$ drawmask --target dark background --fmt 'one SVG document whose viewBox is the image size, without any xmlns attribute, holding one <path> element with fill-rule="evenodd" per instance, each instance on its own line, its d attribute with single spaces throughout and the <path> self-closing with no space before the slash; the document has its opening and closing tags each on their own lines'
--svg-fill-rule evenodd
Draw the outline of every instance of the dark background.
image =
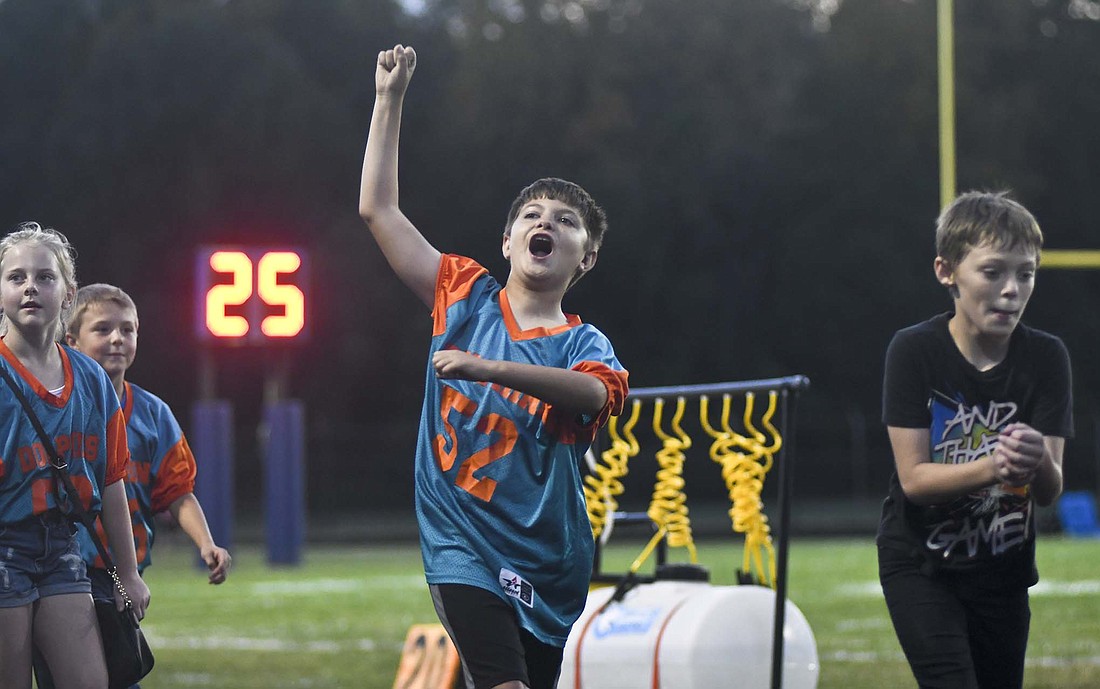
<svg viewBox="0 0 1100 689">
<path fill-rule="evenodd" d="M 939 208 L 935 0 L 430 0 L 409 10 L 387 0 L 0 0 L 0 217 L 7 226 L 31 218 L 65 232 L 79 249 L 79 281 L 115 283 L 135 297 L 142 317 L 139 356 L 129 378 L 163 396 L 190 431 L 190 407 L 200 395 L 200 348 L 192 330 L 194 249 L 209 243 L 294 244 L 310 251 L 309 343 L 286 350 L 213 349 L 218 395 L 234 403 L 237 432 L 236 494 L 243 516 L 260 512 L 262 464 L 256 444 L 262 389 L 281 359 L 290 362 L 289 392 L 308 406 L 308 497 L 312 515 L 411 510 L 411 465 L 430 327 L 428 314 L 393 276 L 356 214 L 359 172 L 373 98 L 376 51 L 400 42 L 416 46 L 420 62 L 407 99 L 401 151 L 401 202 L 407 214 L 439 249 L 473 255 L 504 279 L 499 239 L 508 206 L 521 187 L 539 176 L 562 176 L 583 184 L 607 210 L 611 225 L 597 269 L 567 296 L 565 306 L 609 335 L 636 388 L 807 374 L 813 385 L 799 400 L 797 499 L 842 508 L 883 497 L 892 463 L 879 417 L 883 353 L 893 331 L 951 307 L 932 274 L 933 222 Z M 1009 189 L 1040 219 L 1050 249 L 1100 249 L 1100 3 L 1089 0 L 956 0 L 958 188 Z M 1065 454 L 1067 489 L 1096 489 L 1098 472 L 1097 270 L 1042 270 L 1025 321 L 1064 337 L 1073 358 L 1078 435 Z M 688 495 L 701 501 L 722 499 L 721 481 L 704 457 L 689 472 Z M 652 459 L 640 458 L 632 467 L 632 496 L 644 507 L 652 481 Z"/>
</svg>

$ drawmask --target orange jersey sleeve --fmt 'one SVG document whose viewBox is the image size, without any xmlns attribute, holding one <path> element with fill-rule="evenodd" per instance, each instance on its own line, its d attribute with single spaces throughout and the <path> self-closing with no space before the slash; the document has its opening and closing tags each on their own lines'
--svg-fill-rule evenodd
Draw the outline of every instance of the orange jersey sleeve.
<svg viewBox="0 0 1100 689">
<path fill-rule="evenodd" d="M 629 393 L 628 378 L 628 372 L 624 370 L 615 370 L 603 363 L 591 361 L 582 361 L 572 368 L 573 370 L 595 376 L 607 387 L 608 399 L 604 406 L 595 417 L 591 424 L 594 428 L 599 428 L 606 424 L 610 416 L 617 416 L 622 413 L 626 397 Z"/>
<path fill-rule="evenodd" d="M 126 423 L 122 410 L 118 409 L 107 422 L 107 440 L 106 444 L 107 454 L 106 460 L 107 464 L 104 485 L 109 485 L 127 476 L 130 457 L 126 433 Z"/>
<path fill-rule="evenodd" d="M 163 511 L 182 496 L 193 492 L 197 471 L 195 459 L 185 437 L 181 436 L 179 442 L 165 455 L 156 478 L 151 497 L 151 505 L 154 512 Z"/>
</svg>

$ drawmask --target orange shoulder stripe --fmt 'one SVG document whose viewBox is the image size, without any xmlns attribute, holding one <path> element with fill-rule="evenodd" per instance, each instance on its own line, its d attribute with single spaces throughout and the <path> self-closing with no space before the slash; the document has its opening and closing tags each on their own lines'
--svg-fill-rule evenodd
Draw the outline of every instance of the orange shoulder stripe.
<svg viewBox="0 0 1100 689">
<path fill-rule="evenodd" d="M 464 257 L 446 253 L 441 260 L 435 291 L 435 300 L 432 313 L 433 319 L 433 337 L 441 334 L 446 331 L 446 312 L 450 306 L 468 297 L 476 280 L 489 271 L 474 260 Z"/>
<path fill-rule="evenodd" d="M 111 484 L 126 477 L 128 473 L 128 467 L 130 459 L 124 417 L 120 408 L 108 419 L 106 444 L 107 454 L 106 460 L 107 464 L 104 486 Z"/>
</svg>

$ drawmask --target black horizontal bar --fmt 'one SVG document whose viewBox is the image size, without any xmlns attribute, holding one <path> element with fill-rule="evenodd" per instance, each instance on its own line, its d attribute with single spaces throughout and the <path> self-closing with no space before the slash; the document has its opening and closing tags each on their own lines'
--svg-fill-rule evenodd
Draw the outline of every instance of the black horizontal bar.
<svg viewBox="0 0 1100 689">
<path fill-rule="evenodd" d="M 809 388 L 810 379 L 802 374 L 788 377 L 693 385 L 635 388 L 630 390 L 628 399 L 647 399 L 699 395 L 714 395 L 769 391 L 782 389 L 799 391 Z"/>
</svg>

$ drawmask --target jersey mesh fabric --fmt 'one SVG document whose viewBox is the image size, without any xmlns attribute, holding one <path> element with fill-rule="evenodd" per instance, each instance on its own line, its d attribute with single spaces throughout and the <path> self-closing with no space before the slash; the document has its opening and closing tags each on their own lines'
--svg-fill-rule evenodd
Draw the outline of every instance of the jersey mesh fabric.
<svg viewBox="0 0 1100 689">
<path fill-rule="evenodd" d="M 68 464 L 68 469 L 86 510 L 93 514 L 100 512 L 102 488 L 125 476 L 128 455 L 123 416 L 112 385 L 105 372 L 93 359 L 58 344 L 66 382 L 60 396 L 51 395 L 21 363 L 0 338 L 0 366 L 4 366 L 30 403 L 57 451 Z M 0 396 L 0 416 L 5 422 L 0 432 L 0 525 L 13 524 L 58 507 L 56 485 L 48 455 L 24 409 L 5 383 L 0 382 L 5 390 Z"/>
<path fill-rule="evenodd" d="M 123 406 L 130 457 L 125 483 L 135 542 L 135 551 L 140 572 L 152 563 L 151 551 L 156 535 L 155 514 L 167 509 L 176 499 L 193 491 L 196 474 L 196 462 L 180 426 L 168 405 L 157 396 L 138 386 L 127 382 L 124 386 Z M 103 568 L 104 564 L 83 526 L 78 524 L 78 535 L 84 560 L 96 567 Z M 96 523 L 100 538 L 106 542 L 101 523 Z"/>
<path fill-rule="evenodd" d="M 581 488 L 580 462 L 601 422 L 621 410 L 627 391 L 626 375 L 605 335 L 571 315 L 568 324 L 554 329 L 518 330 L 501 286 L 472 259 L 449 255 L 442 257 L 433 315 L 435 326 L 430 353 L 446 348 L 463 350 L 485 358 L 578 370 L 597 377 L 608 387 L 608 404 L 592 419 L 569 418 L 542 401 L 498 385 L 437 378 L 429 360 L 415 469 L 416 505 L 427 581 L 431 584 L 466 584 L 489 590 L 511 602 L 523 627 L 545 643 L 563 646 L 571 626 L 584 607 L 595 547 Z"/>
</svg>

